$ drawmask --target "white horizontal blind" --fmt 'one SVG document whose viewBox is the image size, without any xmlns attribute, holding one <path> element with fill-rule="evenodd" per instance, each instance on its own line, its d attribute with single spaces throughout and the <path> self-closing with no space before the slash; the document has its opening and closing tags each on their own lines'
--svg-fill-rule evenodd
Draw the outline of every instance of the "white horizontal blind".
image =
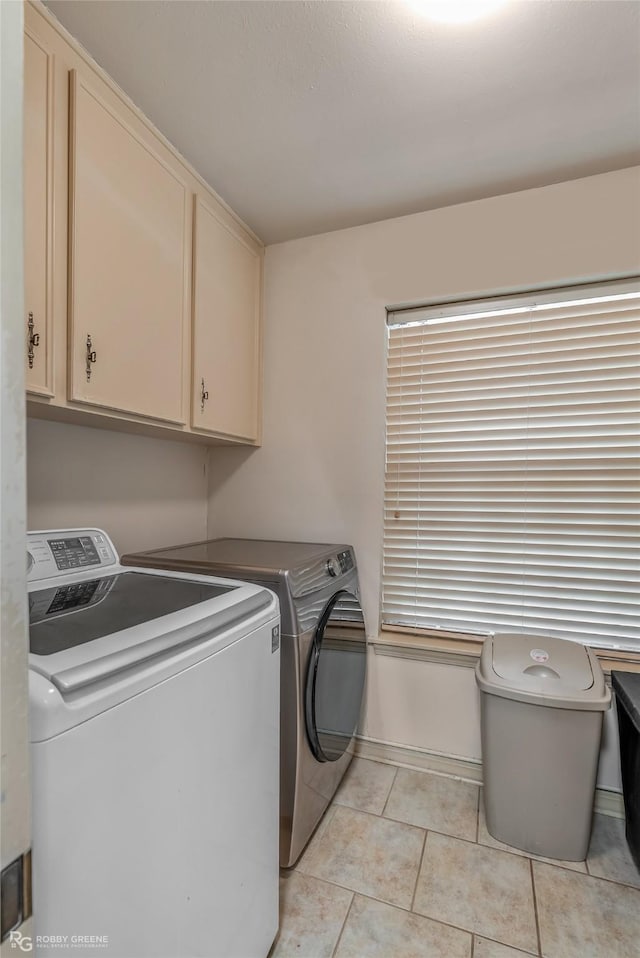
<svg viewBox="0 0 640 958">
<path fill-rule="evenodd" d="M 638 537 L 640 510 L 638 442 L 640 431 L 640 284 L 615 289 L 488 303 L 468 303 L 389 315 L 386 466 L 382 619 L 385 625 L 485 635 L 499 630 L 554 635 L 602 647 L 640 650 Z"/>
</svg>

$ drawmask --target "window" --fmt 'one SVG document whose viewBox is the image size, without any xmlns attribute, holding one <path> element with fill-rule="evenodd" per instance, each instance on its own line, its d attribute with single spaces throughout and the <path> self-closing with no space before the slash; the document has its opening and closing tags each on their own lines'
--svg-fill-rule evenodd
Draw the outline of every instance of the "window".
<svg viewBox="0 0 640 958">
<path fill-rule="evenodd" d="M 638 518 L 640 514 L 638 443 L 640 414 L 640 282 L 628 281 L 606 286 L 573 288 L 523 296 L 437 306 L 388 314 L 387 424 L 382 619 L 384 627 L 482 636 L 496 632 L 523 632 L 567 638 L 605 648 L 640 651 Z"/>
</svg>

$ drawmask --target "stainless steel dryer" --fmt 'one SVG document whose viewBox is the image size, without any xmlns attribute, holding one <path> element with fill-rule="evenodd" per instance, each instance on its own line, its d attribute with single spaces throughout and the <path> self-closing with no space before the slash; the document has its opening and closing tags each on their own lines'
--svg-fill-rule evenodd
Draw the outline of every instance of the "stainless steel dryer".
<svg viewBox="0 0 640 958">
<path fill-rule="evenodd" d="M 222 538 L 123 556 L 121 563 L 229 577 L 259 583 L 275 591 L 280 600 L 282 636 L 281 658 L 280 865 L 288 868 L 296 862 L 327 807 L 352 758 L 354 736 L 360 717 L 366 670 L 366 632 L 360 601 L 355 555 L 352 546 L 278 541 Z"/>
</svg>

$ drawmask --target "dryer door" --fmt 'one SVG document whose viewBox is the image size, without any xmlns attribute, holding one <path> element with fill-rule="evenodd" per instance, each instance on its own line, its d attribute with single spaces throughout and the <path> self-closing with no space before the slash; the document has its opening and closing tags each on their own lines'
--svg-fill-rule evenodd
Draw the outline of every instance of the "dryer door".
<svg viewBox="0 0 640 958">
<path fill-rule="evenodd" d="M 307 734 L 313 754 L 320 761 L 336 761 L 343 755 L 355 733 L 360 716 L 366 670 L 366 637 L 363 613 L 358 600 L 352 592 L 342 590 L 332 597 L 324 611 L 315 636 L 308 667 L 305 700 Z"/>
</svg>

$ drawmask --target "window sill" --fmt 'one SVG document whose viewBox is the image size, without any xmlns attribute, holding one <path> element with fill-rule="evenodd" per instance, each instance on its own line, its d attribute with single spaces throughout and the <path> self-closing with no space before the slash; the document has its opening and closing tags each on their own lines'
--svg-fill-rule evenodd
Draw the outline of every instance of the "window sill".
<svg viewBox="0 0 640 958">
<path fill-rule="evenodd" d="M 442 638 L 425 634 L 383 630 L 380 634 L 369 641 L 376 654 L 424 661 L 460 667 L 474 668 L 479 659 L 482 647 L 482 640 Z M 640 653 L 614 651 L 593 649 L 606 675 L 613 669 L 624 671 L 640 672 Z"/>
<path fill-rule="evenodd" d="M 443 638 L 422 634 L 384 630 L 376 637 L 370 640 L 376 654 L 427 661 L 442 664 L 474 668 L 479 659 L 483 643 L 479 640 Z"/>
</svg>

